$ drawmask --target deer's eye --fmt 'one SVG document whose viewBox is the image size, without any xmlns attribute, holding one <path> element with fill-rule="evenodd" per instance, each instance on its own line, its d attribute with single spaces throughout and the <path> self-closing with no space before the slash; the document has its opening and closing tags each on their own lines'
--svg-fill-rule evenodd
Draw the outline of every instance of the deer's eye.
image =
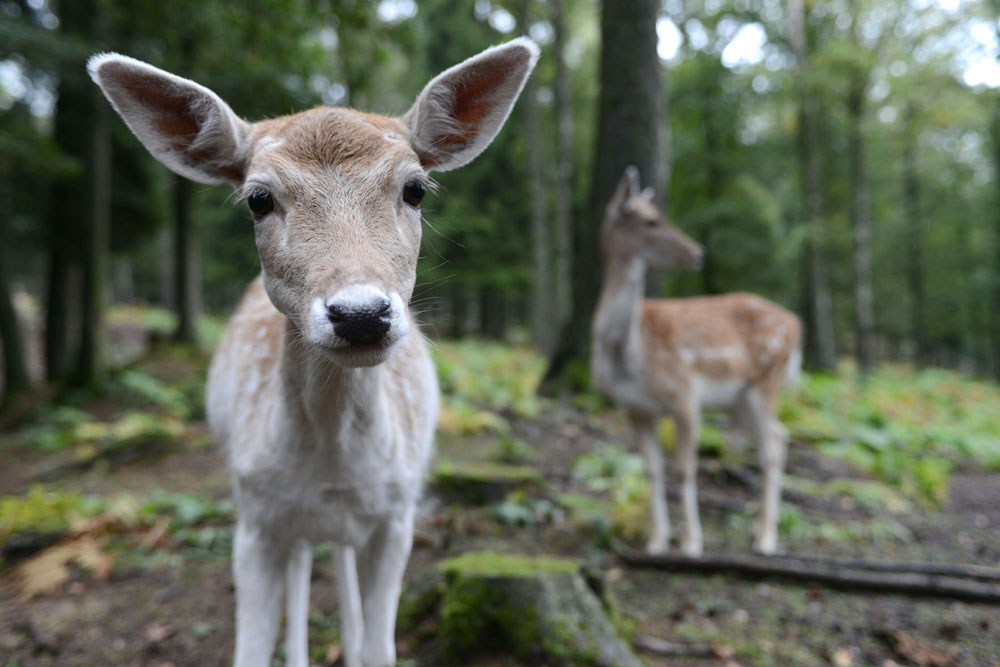
<svg viewBox="0 0 1000 667">
<path fill-rule="evenodd" d="M 270 193 L 262 190 L 259 190 L 252 193 L 247 199 L 248 207 L 255 218 L 261 218 L 274 210 L 274 202 Z"/>
<path fill-rule="evenodd" d="M 403 191 L 403 197 L 404 201 L 414 207 L 419 207 L 425 194 L 425 186 L 421 183 L 417 181 L 413 181 L 405 184 Z"/>
<path fill-rule="evenodd" d="M 657 220 L 653 219 L 648 219 L 646 222 L 646 226 L 650 228 L 656 227 L 657 225 Z"/>
</svg>

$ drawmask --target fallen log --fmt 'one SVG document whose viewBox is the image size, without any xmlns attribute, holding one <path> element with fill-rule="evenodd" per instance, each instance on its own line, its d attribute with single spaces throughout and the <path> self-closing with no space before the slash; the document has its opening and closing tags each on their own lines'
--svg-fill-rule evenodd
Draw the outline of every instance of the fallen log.
<svg viewBox="0 0 1000 667">
<path fill-rule="evenodd" d="M 984 582 L 953 576 L 907 571 L 876 571 L 840 566 L 834 562 L 816 563 L 791 558 L 742 555 L 708 555 L 696 558 L 676 554 L 652 555 L 618 552 L 618 558 L 630 567 L 706 573 L 728 572 L 752 578 L 773 578 L 822 584 L 835 589 L 901 594 L 1000 604 L 1000 582 Z"/>
<path fill-rule="evenodd" d="M 1000 582 L 1000 567 L 960 563 L 943 563 L 911 561 L 877 561 L 849 558 L 834 558 L 782 553 L 769 558 L 776 560 L 808 563 L 843 568 L 885 572 L 914 573 Z"/>
</svg>

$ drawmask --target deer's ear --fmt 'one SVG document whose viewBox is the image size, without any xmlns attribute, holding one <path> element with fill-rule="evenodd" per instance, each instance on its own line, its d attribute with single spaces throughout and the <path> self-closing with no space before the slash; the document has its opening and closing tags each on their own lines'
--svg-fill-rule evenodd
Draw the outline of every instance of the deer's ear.
<svg viewBox="0 0 1000 667">
<path fill-rule="evenodd" d="M 88 61 L 88 71 L 115 109 L 135 135 L 155 157 L 173 171 L 194 181 L 209 184 L 227 183 L 240 184 L 244 178 L 248 152 L 249 124 L 236 116 L 229 106 L 210 90 L 191 81 L 171 74 L 140 61 L 116 54 L 99 54 Z"/>
<path fill-rule="evenodd" d="M 520 38 L 489 49 L 438 75 L 423 90 L 414 104 L 402 119 L 410 134 L 411 142 L 423 165 L 428 170 L 447 171 L 467 164 L 488 146 L 502 127 L 538 58 L 540 49 L 528 38 Z"/>
<path fill-rule="evenodd" d="M 639 175 L 638 168 L 633 165 L 629 165 L 625 170 L 618 184 L 614 193 L 608 203 L 607 210 L 610 212 L 618 211 L 624 206 L 629 199 L 639 194 Z"/>
</svg>

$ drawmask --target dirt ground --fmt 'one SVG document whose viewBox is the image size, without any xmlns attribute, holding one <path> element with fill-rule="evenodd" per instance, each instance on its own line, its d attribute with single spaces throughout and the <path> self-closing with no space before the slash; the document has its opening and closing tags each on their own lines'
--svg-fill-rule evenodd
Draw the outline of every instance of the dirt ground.
<svg viewBox="0 0 1000 667">
<path fill-rule="evenodd" d="M 815 585 L 752 581 L 729 575 L 674 574 L 625 568 L 613 554 L 561 511 L 525 527 L 499 521 L 493 508 L 450 505 L 429 491 L 422 509 L 407 582 L 425 581 L 437 560 L 472 549 L 554 554 L 580 559 L 603 574 L 608 594 L 641 635 L 713 647 L 713 658 L 665 658 L 640 653 L 649 665 L 876 665 L 882 667 L 915 664 L 996 667 L 1000 662 L 1000 614 L 994 605 L 830 590 Z M 55 593 L 21 600 L 10 571 L 0 572 L 0 667 L 63 665 L 209 666 L 230 664 L 233 639 L 233 593 L 227 547 L 229 521 L 208 522 L 219 535 L 218 543 L 193 548 L 170 540 L 148 549 L 127 533 L 108 538 L 115 560 L 106 578 L 98 581 L 87 571 L 77 570 Z M 908 539 L 830 541 L 815 532 L 783 536 L 783 547 L 790 552 L 813 555 L 922 560 L 996 565 L 1000 560 L 1000 475 L 959 469 L 952 482 L 949 500 L 939 513 L 914 509 L 891 518 L 908 531 Z M 201 438 L 188 439 L 153 457 L 76 474 L 58 481 L 64 489 L 109 496 L 117 493 L 190 492 L 222 499 L 229 493 L 222 457 Z M 556 500 L 562 492 L 588 493 L 570 473 L 575 459 L 607 442 L 629 442 L 624 422 L 613 412 L 590 414 L 555 404 L 531 420 L 509 416 L 513 436 L 533 445 L 540 457 L 533 463 L 548 481 L 537 496 Z M 751 518 L 754 498 L 747 486 L 726 473 L 718 461 L 706 460 L 701 469 L 700 488 L 707 552 L 748 552 L 749 522 L 722 508 L 745 502 Z M 318 550 L 312 591 L 310 640 L 317 664 L 334 664 L 337 657 L 335 588 L 328 553 Z M 847 502 L 819 499 L 796 506 L 809 523 L 868 525 L 883 515 Z M 23 493 L 43 460 L 38 454 L 0 446 L 2 494 Z M 845 475 L 844 465 L 824 459 L 809 445 L 792 443 L 788 468 L 790 475 L 818 481 Z M 439 439 L 439 455 L 458 460 L 485 459 L 497 442 L 494 436 L 450 437 Z M 400 665 L 419 665 L 416 636 L 399 636 Z M 736 464 L 752 470 L 753 451 L 737 455 Z M 500 657 L 484 657 L 480 665 L 518 664 Z M 671 503 L 675 534 L 679 507 Z"/>
</svg>

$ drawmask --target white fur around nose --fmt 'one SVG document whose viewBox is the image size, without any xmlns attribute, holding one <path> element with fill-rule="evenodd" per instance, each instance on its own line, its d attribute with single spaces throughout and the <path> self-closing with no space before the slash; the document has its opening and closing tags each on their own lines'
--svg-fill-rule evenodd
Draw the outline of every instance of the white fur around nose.
<svg viewBox="0 0 1000 667">
<path fill-rule="evenodd" d="M 352 285 L 342 289 L 333 296 L 327 299 L 325 304 L 327 308 L 334 306 L 348 310 L 353 310 L 361 308 L 371 308 L 389 298 L 382 290 L 370 285 L 359 284 L 361 285 Z"/>
<path fill-rule="evenodd" d="M 308 339 L 319 344 L 331 344 L 334 340 L 334 328 L 328 317 L 329 307 L 334 306 L 348 310 L 362 308 L 370 308 L 388 299 L 390 303 L 389 318 L 390 327 L 385 337 L 390 344 L 395 344 L 409 333 L 410 325 L 406 305 L 397 293 L 387 293 L 375 286 L 366 284 L 354 284 L 337 291 L 333 296 L 315 298 L 311 304 L 309 315 L 310 322 Z"/>
</svg>

